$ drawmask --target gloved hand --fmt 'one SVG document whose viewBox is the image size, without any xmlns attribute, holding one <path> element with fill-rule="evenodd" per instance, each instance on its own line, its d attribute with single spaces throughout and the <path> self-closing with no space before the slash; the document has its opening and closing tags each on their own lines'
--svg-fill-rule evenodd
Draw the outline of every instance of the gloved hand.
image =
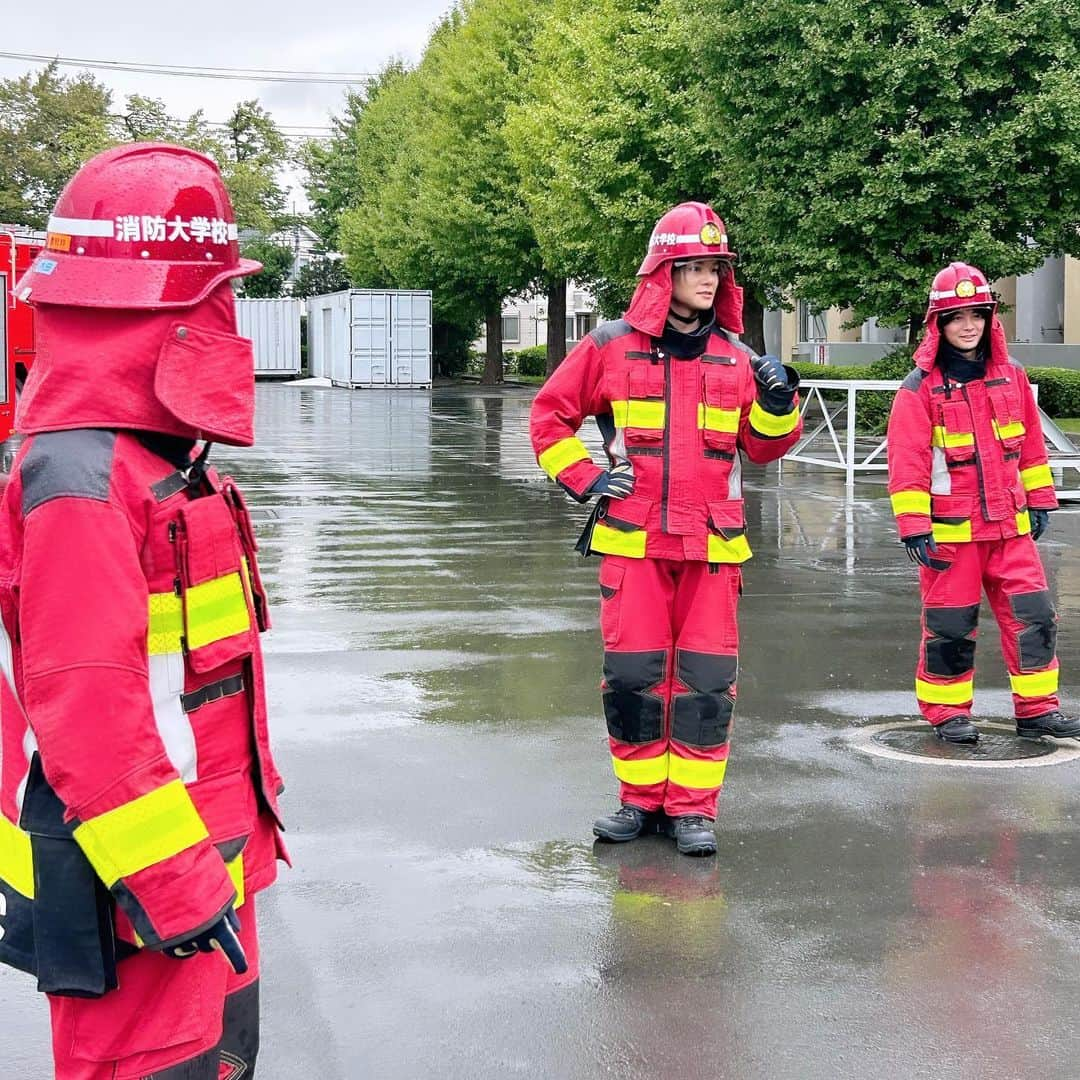
<svg viewBox="0 0 1080 1080">
<path fill-rule="evenodd" d="M 780 390 L 788 388 L 788 376 L 783 364 L 778 357 L 767 354 L 751 359 L 751 364 L 756 381 L 766 390 Z"/>
<path fill-rule="evenodd" d="M 630 461 L 621 461 L 616 464 L 598 476 L 589 489 L 590 493 L 619 499 L 624 498 L 632 493 L 635 483 L 635 478 Z"/>
<path fill-rule="evenodd" d="M 904 538 L 903 542 L 906 548 L 909 559 L 913 562 L 917 562 L 931 569 L 930 553 L 937 551 L 937 546 L 931 534 L 921 534 Z"/>
<path fill-rule="evenodd" d="M 201 933 L 188 940 L 168 947 L 162 950 L 165 955 L 181 960 L 189 959 L 199 953 L 222 952 L 236 974 L 244 974 L 248 969 L 246 955 L 237 935 L 241 925 L 237 913 L 230 907 L 222 918 Z"/>
<path fill-rule="evenodd" d="M 1048 527 L 1049 521 L 1049 511 L 1044 509 L 1033 509 L 1029 508 L 1029 514 L 1031 525 L 1031 533 L 1033 540 L 1037 541 L 1045 532 Z"/>
</svg>

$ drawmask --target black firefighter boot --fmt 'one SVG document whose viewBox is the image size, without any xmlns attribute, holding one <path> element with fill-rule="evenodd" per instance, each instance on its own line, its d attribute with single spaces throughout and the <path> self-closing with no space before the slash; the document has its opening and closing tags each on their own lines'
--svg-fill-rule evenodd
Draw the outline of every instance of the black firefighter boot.
<svg viewBox="0 0 1080 1080">
<path fill-rule="evenodd" d="M 1027 739 L 1036 739 L 1046 736 L 1054 738 L 1080 738 L 1080 719 L 1066 716 L 1057 710 L 1035 717 L 1016 719 L 1016 733 L 1019 737 Z"/>
<path fill-rule="evenodd" d="M 972 744 L 977 743 L 979 739 L 979 729 L 965 716 L 956 716 L 934 726 L 934 732 L 941 739 L 949 743 Z"/>
<path fill-rule="evenodd" d="M 593 830 L 595 836 L 603 841 L 611 843 L 621 843 L 633 840 L 646 833 L 656 833 L 661 815 L 655 812 L 650 812 L 629 804 L 624 804 L 615 812 L 599 819 L 594 823 Z"/>
<path fill-rule="evenodd" d="M 670 818 L 666 832 L 676 840 L 678 850 L 681 854 L 697 856 L 715 855 L 717 847 L 713 820 L 700 815 L 682 815 Z"/>
</svg>

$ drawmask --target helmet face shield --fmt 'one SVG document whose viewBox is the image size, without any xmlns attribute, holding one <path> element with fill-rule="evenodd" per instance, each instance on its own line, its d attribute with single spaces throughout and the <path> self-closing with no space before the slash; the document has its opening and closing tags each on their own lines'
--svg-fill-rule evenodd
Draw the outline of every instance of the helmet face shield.
<svg viewBox="0 0 1080 1080">
<path fill-rule="evenodd" d="M 230 200 L 217 165 L 212 159 L 186 148 L 156 143 L 133 143 L 106 151 L 87 162 L 65 187 L 48 222 L 46 246 L 16 286 L 16 294 L 29 303 L 142 310 L 191 307 L 203 299 L 218 285 L 229 278 L 257 273 L 262 265 L 239 256 L 238 230 Z"/>
</svg>

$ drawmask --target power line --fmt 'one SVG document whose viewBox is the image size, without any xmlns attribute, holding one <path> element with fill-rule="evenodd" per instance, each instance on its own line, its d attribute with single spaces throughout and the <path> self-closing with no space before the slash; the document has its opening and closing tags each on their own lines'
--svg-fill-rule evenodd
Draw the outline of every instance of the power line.
<svg viewBox="0 0 1080 1080">
<path fill-rule="evenodd" d="M 0 51 L 0 58 L 25 60 L 86 68 L 131 72 L 142 74 L 207 79 L 336 85 L 351 85 L 376 77 L 375 73 L 364 72 L 352 73 L 329 73 L 265 69 L 226 68 L 134 63 Z"/>
</svg>

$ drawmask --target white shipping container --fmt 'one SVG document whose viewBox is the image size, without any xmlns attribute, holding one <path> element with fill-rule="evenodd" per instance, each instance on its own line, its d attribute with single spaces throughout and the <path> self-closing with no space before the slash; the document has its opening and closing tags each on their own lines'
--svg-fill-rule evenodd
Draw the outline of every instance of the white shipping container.
<svg viewBox="0 0 1080 1080">
<path fill-rule="evenodd" d="M 432 381 L 432 312 L 430 291 L 389 291 L 350 289 L 342 292 L 309 298 L 307 302 L 307 337 L 310 375 L 329 379 L 334 385 L 356 387 L 430 388 Z"/>
<path fill-rule="evenodd" d="M 235 300 L 239 334 L 254 341 L 255 376 L 297 377 L 301 371 L 301 316 L 304 301 L 288 298 L 260 299 L 239 299 Z"/>
</svg>

